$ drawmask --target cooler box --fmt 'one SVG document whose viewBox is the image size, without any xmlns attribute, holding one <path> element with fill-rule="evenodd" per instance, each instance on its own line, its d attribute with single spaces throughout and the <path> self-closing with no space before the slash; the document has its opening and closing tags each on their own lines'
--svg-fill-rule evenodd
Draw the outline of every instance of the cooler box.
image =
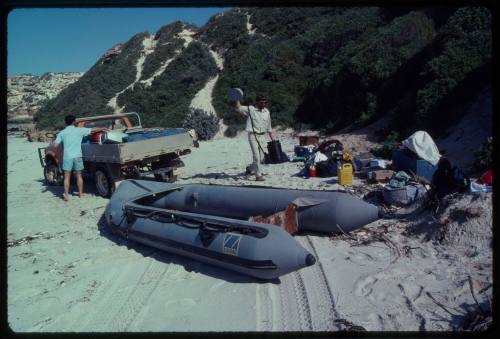
<svg viewBox="0 0 500 339">
<path fill-rule="evenodd" d="M 437 168 L 438 167 L 433 165 L 427 161 L 419 158 L 416 154 L 409 150 L 405 148 L 401 148 L 393 151 L 392 162 L 392 166 L 395 171 L 404 171 L 411 175 L 410 170 L 414 172 L 417 176 L 423 177 L 429 180 L 432 180 L 432 176 Z"/>
<path fill-rule="evenodd" d="M 294 146 L 294 152 L 296 156 L 303 157 L 308 157 L 314 153 L 314 151 L 306 146 L 301 146 L 298 145 Z"/>
</svg>

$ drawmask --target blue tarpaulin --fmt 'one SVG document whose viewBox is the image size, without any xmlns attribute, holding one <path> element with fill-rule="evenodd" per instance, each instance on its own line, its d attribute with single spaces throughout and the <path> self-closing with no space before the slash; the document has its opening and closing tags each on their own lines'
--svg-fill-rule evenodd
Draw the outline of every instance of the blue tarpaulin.
<svg viewBox="0 0 500 339">
<path fill-rule="evenodd" d="M 147 131 L 143 131 L 136 133 L 130 134 L 122 139 L 125 142 L 130 142 L 143 140 L 173 135 L 185 133 L 186 131 L 185 129 L 179 128 L 166 128 L 168 129 L 156 130 Z"/>
</svg>

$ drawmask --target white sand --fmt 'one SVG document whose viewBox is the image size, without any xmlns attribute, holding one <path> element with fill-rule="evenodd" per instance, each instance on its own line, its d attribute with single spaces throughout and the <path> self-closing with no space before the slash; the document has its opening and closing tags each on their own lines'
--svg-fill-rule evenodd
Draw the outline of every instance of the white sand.
<svg viewBox="0 0 500 339">
<path fill-rule="evenodd" d="M 250 22 L 251 15 L 247 14 L 246 17 L 247 19 L 246 26 L 248 34 L 251 35 L 255 34 L 256 29 L 251 27 L 253 26 Z"/>
<path fill-rule="evenodd" d="M 136 64 L 136 79 L 124 89 L 116 94 L 108 103 L 107 105 L 111 107 L 118 113 L 122 112 L 124 107 L 118 107 L 116 102 L 119 95 L 126 91 L 128 89 L 133 87 L 139 81 L 147 87 L 151 86 L 154 79 L 162 74 L 170 63 L 181 53 L 182 49 L 179 49 L 174 52 L 174 57 L 164 61 L 160 66 L 153 74 L 152 76 L 147 79 L 141 80 L 144 62 L 147 56 L 148 55 L 154 52 L 157 42 L 152 34 L 144 39 L 143 44 L 143 50 Z M 184 40 L 183 49 L 187 48 L 190 43 L 194 40 L 192 36 L 196 32 L 185 29 L 177 34 L 177 38 Z"/>
<path fill-rule="evenodd" d="M 223 70 L 224 66 L 224 59 L 220 54 L 216 52 L 211 49 L 209 49 L 210 52 L 219 70 Z"/>
<path fill-rule="evenodd" d="M 179 53 L 180 55 L 180 50 L 176 50 L 175 55 L 174 57 L 167 60 L 162 63 L 160 67 L 156 70 L 150 78 L 143 80 L 139 81 L 144 84 L 145 84 L 145 87 L 150 87 L 155 78 L 162 74 L 165 70 L 168 65 L 176 58 Z"/>
<path fill-rule="evenodd" d="M 213 90 L 217 81 L 219 77 L 219 73 L 214 77 L 209 79 L 203 88 L 198 92 L 190 103 L 190 107 L 194 109 L 201 109 L 210 114 L 217 115 L 214 107 L 212 103 L 212 96 Z M 209 50 L 219 70 L 223 70 L 224 64 L 224 59 L 216 52 L 209 48 Z M 221 118 L 219 121 L 219 130 L 214 137 L 216 139 L 222 138 L 227 127 L 223 122 Z"/>
<path fill-rule="evenodd" d="M 141 79 L 144 63 L 146 56 L 154 52 L 157 42 L 154 38 L 154 36 L 150 34 L 149 36 L 145 37 L 143 41 L 142 40 L 143 49 L 140 56 L 137 61 L 136 66 L 136 75 L 135 80 L 121 91 L 115 94 L 115 96 L 110 99 L 107 105 L 113 108 L 116 114 L 118 114 L 122 112 L 124 108 L 117 105 L 117 100 L 118 96 L 127 90 L 134 87 L 135 83 L 136 83 Z"/>
<path fill-rule="evenodd" d="M 177 37 L 180 39 L 184 40 L 184 42 L 183 47 L 185 48 L 193 41 L 193 37 L 192 37 L 196 32 L 184 28 L 181 32 L 177 34 Z"/>
<path fill-rule="evenodd" d="M 107 200 L 96 196 L 90 184 L 86 185 L 87 196 L 81 199 L 74 194 L 66 204 L 61 198 L 62 187 L 45 187 L 36 149 L 46 145 L 8 136 L 8 261 L 7 284 L 8 323 L 15 332 L 199 331 L 334 331 L 361 326 L 369 331 L 459 330 L 478 309 L 470 291 L 469 276 L 478 301 L 485 310 L 492 295 L 491 195 L 466 196 L 453 200 L 439 212 L 435 223 L 427 211 L 407 220 L 383 219 L 346 236 L 332 238 L 327 235 L 299 235 L 294 238 L 319 258 L 317 264 L 279 278 L 281 283 L 259 283 L 248 277 L 131 242 L 109 233 L 102 218 Z M 250 162 L 251 156 L 245 133 L 241 133 L 237 138 L 223 138 L 206 142 L 183 158 L 186 166 L 182 168 L 179 183 L 199 182 L 238 185 L 256 183 L 243 177 L 244 167 Z M 301 178 L 292 176 L 301 169 L 301 163 L 285 163 L 277 165 L 265 165 L 266 180 L 262 185 L 309 189 L 334 189 L 336 178 Z M 285 153 L 291 153 L 297 140 L 285 132 L 276 132 Z M 468 206 L 473 209 L 467 213 L 459 212 Z M 474 241 L 467 240 L 476 234 Z"/>
<path fill-rule="evenodd" d="M 213 89 L 219 77 L 219 73 L 216 76 L 208 80 L 204 87 L 198 92 L 190 103 L 190 107 L 196 109 L 201 109 L 210 114 L 215 114 L 215 109 L 212 104 L 212 95 Z"/>
</svg>

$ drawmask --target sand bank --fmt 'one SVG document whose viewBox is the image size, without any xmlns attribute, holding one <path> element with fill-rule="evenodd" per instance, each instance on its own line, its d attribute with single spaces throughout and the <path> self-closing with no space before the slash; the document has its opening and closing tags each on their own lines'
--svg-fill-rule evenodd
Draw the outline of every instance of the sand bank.
<svg viewBox="0 0 500 339">
<path fill-rule="evenodd" d="M 327 235 L 299 235 L 295 238 L 318 258 L 318 264 L 281 277 L 278 282 L 260 282 L 248 277 L 131 242 L 109 233 L 102 218 L 107 199 L 96 196 L 90 184 L 86 185 L 87 195 L 80 200 L 75 193 L 67 204 L 61 199 L 62 187 L 45 187 L 36 149 L 46 144 L 28 142 L 21 138 L 8 137 L 7 253 L 8 322 L 12 330 L 18 332 L 223 331 L 329 331 L 365 329 L 369 331 L 421 331 L 462 330 L 481 309 L 488 309 L 492 294 L 491 195 L 463 196 L 453 198 L 435 222 L 427 211 L 406 219 L 386 219 L 375 222 L 352 234 L 334 238 Z M 178 183 L 198 182 L 231 185 L 251 185 L 256 183 L 244 177 L 244 169 L 252 157 L 244 133 L 235 138 L 225 138 L 204 142 L 185 157 Z M 264 166 L 266 181 L 258 184 L 281 187 L 309 189 L 339 189 L 335 178 L 303 178 L 295 176 L 303 166 L 300 162 Z M 292 153 L 296 140 L 289 134 L 276 132 L 285 153 Z M 468 207 L 476 208 L 476 214 L 457 212 Z"/>
</svg>

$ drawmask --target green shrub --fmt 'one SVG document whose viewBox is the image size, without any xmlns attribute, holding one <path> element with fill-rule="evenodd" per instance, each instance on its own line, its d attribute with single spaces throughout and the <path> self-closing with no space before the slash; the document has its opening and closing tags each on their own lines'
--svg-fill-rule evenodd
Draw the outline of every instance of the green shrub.
<svg viewBox="0 0 500 339">
<path fill-rule="evenodd" d="M 493 143 L 491 137 L 487 142 L 483 143 L 478 150 L 474 152 L 475 160 L 473 165 L 473 169 L 478 172 L 482 172 L 492 168 L 493 164 Z"/>
<path fill-rule="evenodd" d="M 237 133 L 240 131 L 244 130 L 244 125 L 229 125 L 225 132 L 224 133 L 225 136 L 228 137 L 233 138 L 231 137 L 236 137 Z"/>
<path fill-rule="evenodd" d="M 491 60 L 492 56 L 492 45 L 491 14 L 487 8 L 479 7 L 465 7 L 457 10 L 443 28 L 438 37 L 440 53 L 426 64 L 421 74 L 423 78 L 429 79 L 428 83 L 417 92 L 417 103 L 416 120 L 419 128 L 426 128 L 436 123 L 432 118 L 439 109 L 440 105 L 453 90 L 472 72 Z"/>
<path fill-rule="evenodd" d="M 372 149 L 372 153 L 377 157 L 383 158 L 386 159 L 391 159 L 393 150 L 394 150 L 399 146 L 400 142 L 400 136 L 398 132 L 392 131 L 386 138 L 381 147 L 376 148 Z"/>
<path fill-rule="evenodd" d="M 196 132 L 200 140 L 209 140 L 213 138 L 219 129 L 219 120 L 220 120 L 217 116 L 200 109 L 191 109 L 187 115 L 183 123 L 183 128 L 188 129 L 194 129 Z"/>
</svg>

